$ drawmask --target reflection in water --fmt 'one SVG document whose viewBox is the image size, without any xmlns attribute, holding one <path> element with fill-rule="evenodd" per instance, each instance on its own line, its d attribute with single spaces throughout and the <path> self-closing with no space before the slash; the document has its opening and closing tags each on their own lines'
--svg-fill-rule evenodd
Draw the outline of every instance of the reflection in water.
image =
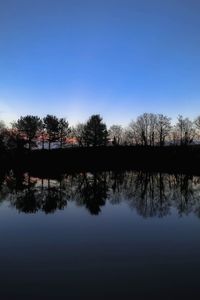
<svg viewBox="0 0 200 300">
<path fill-rule="evenodd" d="M 144 217 L 154 217 L 152 216 L 162 217 L 170 214 L 171 209 L 175 208 L 180 216 L 184 214 L 188 214 L 192 212 L 200 218 L 200 203 L 199 199 L 200 191 L 200 177 L 185 175 L 177 175 L 157 173 L 129 172 L 118 173 L 114 172 L 67 174 L 63 175 L 56 179 L 32 178 L 28 174 L 16 173 L 12 171 L 8 174 L 4 174 L 0 173 L 0 202 L 7 201 L 20 212 L 29 213 L 35 213 L 39 211 L 43 211 L 48 214 L 65 208 L 68 201 L 74 201 L 79 206 L 84 206 L 92 215 L 98 215 L 101 211 L 102 207 L 108 202 L 112 204 L 118 204 L 123 201 L 125 202 L 140 215 Z"/>
</svg>

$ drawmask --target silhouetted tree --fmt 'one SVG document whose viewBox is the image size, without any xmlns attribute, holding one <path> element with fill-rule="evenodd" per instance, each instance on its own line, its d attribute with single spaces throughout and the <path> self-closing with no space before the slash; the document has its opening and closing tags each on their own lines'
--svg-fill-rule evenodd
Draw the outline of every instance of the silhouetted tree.
<svg viewBox="0 0 200 300">
<path fill-rule="evenodd" d="M 141 141 L 142 145 L 143 145 L 147 146 L 148 144 L 148 140 L 149 124 L 149 117 L 147 113 L 144 113 L 144 114 L 138 117 L 137 120 L 137 126 Z"/>
<path fill-rule="evenodd" d="M 101 119 L 100 115 L 92 115 L 89 119 L 84 127 L 84 131 L 83 136 L 84 141 L 87 146 L 94 146 L 92 147 L 106 145 L 108 140 L 108 132 L 106 126 L 106 124 L 102 122 L 102 117 Z"/>
<path fill-rule="evenodd" d="M 59 119 L 58 130 L 59 132 L 60 144 L 61 149 L 63 144 L 63 139 L 67 136 L 68 136 L 70 130 L 69 128 L 69 124 L 64 118 L 60 118 L 62 119 Z"/>
<path fill-rule="evenodd" d="M 80 146 L 84 146 L 84 128 L 85 124 L 81 123 L 79 123 L 74 127 L 72 127 L 71 132 L 71 137 L 76 139 L 79 145 Z"/>
<path fill-rule="evenodd" d="M 179 115 L 178 117 L 178 121 L 176 125 L 177 131 L 179 138 L 181 146 L 182 145 L 187 145 L 191 143 L 192 143 L 193 140 L 195 135 L 195 132 L 193 124 L 188 118 L 183 118 L 183 116 Z"/>
<path fill-rule="evenodd" d="M 0 134 L 6 127 L 4 122 L 0 120 Z"/>
<path fill-rule="evenodd" d="M 36 116 L 28 115 L 24 117 L 22 117 L 15 122 L 13 124 L 13 128 L 16 128 L 17 130 L 25 135 L 28 141 L 29 147 L 30 150 L 31 148 L 31 144 L 33 140 L 36 136 L 41 126 L 42 122 L 40 118 Z"/>
<path fill-rule="evenodd" d="M 13 130 L 5 129 L 3 133 L 3 141 L 5 149 L 15 149 L 22 150 L 27 143 L 27 141 L 25 140 L 17 129 Z"/>
<path fill-rule="evenodd" d="M 3 150 L 5 148 L 4 137 L 5 126 L 4 122 L 0 120 L 0 150 Z"/>
<path fill-rule="evenodd" d="M 136 145 L 140 144 L 141 140 L 140 134 L 139 134 L 136 122 L 135 121 L 131 121 L 131 122 L 127 128 L 126 127 L 123 133 L 123 144 L 126 145 L 131 145 L 136 144 Z"/>
<path fill-rule="evenodd" d="M 155 132 L 157 117 L 155 114 L 149 113 L 144 113 L 138 117 L 136 121 L 132 121 L 129 126 L 133 138 L 136 144 L 138 144 L 138 143 L 145 146 L 149 145 L 153 146 L 155 143 Z"/>
<path fill-rule="evenodd" d="M 156 128 L 157 120 L 157 116 L 156 114 L 150 113 L 149 115 L 148 113 L 149 123 L 149 144 L 150 146 L 154 146 L 155 145 L 156 137 Z"/>
<path fill-rule="evenodd" d="M 114 146 L 115 145 L 119 145 L 122 141 L 122 139 L 123 131 L 122 126 L 118 125 L 112 125 L 110 128 L 108 134 L 109 132 L 109 137 L 112 141 Z"/>
<path fill-rule="evenodd" d="M 200 116 L 199 116 L 194 120 L 194 124 L 197 130 L 197 137 L 199 141 L 200 133 Z"/>
<path fill-rule="evenodd" d="M 169 134 L 171 129 L 170 118 L 161 114 L 145 113 L 137 117 L 136 121 L 133 121 L 130 123 L 128 128 L 129 138 L 133 143 L 137 145 L 140 144 L 146 146 L 148 145 L 153 146 L 159 144 L 160 146 L 164 145 L 166 138 Z"/>
<path fill-rule="evenodd" d="M 194 123 L 199 130 L 200 128 L 200 116 L 198 116 L 194 121 Z"/>
<path fill-rule="evenodd" d="M 165 116 L 162 114 L 158 114 L 157 116 L 156 125 L 156 129 L 158 136 L 158 141 L 160 146 L 163 146 L 165 144 L 165 140 L 168 135 L 169 135 L 171 128 L 171 119 L 166 116 Z"/>
<path fill-rule="evenodd" d="M 49 147 L 49 151 L 51 147 L 51 143 L 57 140 L 58 139 L 59 131 L 59 119 L 55 116 L 51 115 L 47 115 L 43 120 L 44 124 L 44 129 L 45 127 L 46 132 L 48 135 Z"/>
</svg>

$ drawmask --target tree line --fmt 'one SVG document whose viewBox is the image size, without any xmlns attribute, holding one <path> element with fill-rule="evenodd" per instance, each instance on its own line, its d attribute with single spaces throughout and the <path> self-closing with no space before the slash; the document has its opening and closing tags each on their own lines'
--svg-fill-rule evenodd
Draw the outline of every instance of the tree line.
<svg viewBox="0 0 200 300">
<path fill-rule="evenodd" d="M 84 123 L 79 123 L 75 126 L 70 126 L 68 121 L 64 118 L 59 118 L 53 115 L 48 115 L 43 118 L 31 115 L 23 116 L 11 124 L 12 128 L 10 129 L 6 127 L 3 121 L 0 121 L 0 148 L 23 148 L 27 144 L 29 149 L 39 141 L 41 142 L 41 147 L 44 148 L 45 143 L 48 142 L 48 148 L 51 149 L 52 142 L 58 142 L 61 149 L 65 145 L 67 140 L 72 139 L 73 143 L 81 147 L 93 147 L 111 145 L 115 146 L 122 145 L 162 146 L 169 145 L 188 145 L 193 143 L 197 143 L 200 139 L 200 115 L 193 121 L 180 115 L 178 116 L 176 124 L 172 125 L 171 118 L 163 114 L 145 113 L 136 118 L 136 120 L 131 121 L 128 127 L 124 128 L 120 125 L 115 124 L 108 128 L 99 114 L 93 115 Z"/>
</svg>

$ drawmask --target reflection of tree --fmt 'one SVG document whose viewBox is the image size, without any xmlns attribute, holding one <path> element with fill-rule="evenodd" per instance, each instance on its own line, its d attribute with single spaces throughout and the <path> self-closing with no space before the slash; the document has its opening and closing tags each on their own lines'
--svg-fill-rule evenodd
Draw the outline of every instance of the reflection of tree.
<svg viewBox="0 0 200 300">
<path fill-rule="evenodd" d="M 4 201 L 6 197 L 5 186 L 4 187 L 5 175 L 6 177 L 5 171 L 1 170 L 0 171 L 0 203 Z"/>
<path fill-rule="evenodd" d="M 177 209 L 180 216 L 184 214 L 188 214 L 191 212 L 195 212 L 200 204 L 199 201 L 199 188 L 200 178 L 181 174 L 182 175 L 178 175 L 174 176 L 173 185 L 173 201 L 174 205 Z"/>
<path fill-rule="evenodd" d="M 64 208 L 67 204 L 67 198 L 68 198 L 65 192 L 66 191 L 61 188 L 61 183 L 57 186 L 52 187 L 50 186 L 50 182 L 48 179 L 48 188 L 44 190 L 43 188 L 43 198 L 41 204 L 41 209 L 47 213 L 51 213 L 57 211 L 55 210 L 59 210 L 64 209 Z"/>
<path fill-rule="evenodd" d="M 164 175 L 160 174 L 155 174 L 139 172 L 126 172 L 124 173 L 112 174 L 111 181 L 112 195 L 110 195 L 110 199 L 111 203 L 117 203 L 116 199 L 120 199 L 120 201 L 127 201 L 132 208 L 136 209 L 139 214 L 145 217 L 156 216 L 162 217 L 168 213 L 170 206 L 167 195 L 165 191 Z M 115 199 L 115 201 L 112 200 Z"/>
<path fill-rule="evenodd" d="M 34 190 L 27 190 L 23 193 L 21 193 L 15 197 L 15 201 L 12 203 L 16 208 L 19 212 L 31 213 L 35 213 L 36 212 L 40 209 L 40 204 L 37 199 L 36 194 Z"/>
<path fill-rule="evenodd" d="M 199 199 L 200 191 L 200 177 L 190 176 L 181 174 L 175 175 L 158 173 L 138 172 L 111 172 L 93 173 L 67 174 L 63 175 L 56 179 L 46 179 L 32 178 L 26 173 L 11 171 L 9 175 L 0 172 L 0 199 L 10 201 L 11 205 L 21 212 L 30 213 L 35 213 L 42 210 L 46 213 L 51 213 L 65 208 L 68 200 L 73 201 L 78 205 L 83 206 L 93 215 L 97 215 L 101 212 L 101 208 L 107 201 L 113 204 L 117 204 L 121 202 L 125 202 L 139 214 L 144 217 L 162 217 L 170 214 L 172 207 L 175 208 L 180 216 L 186 214 L 193 213 L 200 217 L 200 203 Z"/>
<path fill-rule="evenodd" d="M 199 211 L 197 207 L 199 207 L 199 186 L 197 191 L 195 187 L 196 184 L 200 182 L 200 180 L 195 177 L 186 175 L 182 175 L 156 174 L 152 174 L 139 172 L 136 174 L 134 174 L 135 179 L 132 185 L 128 185 L 132 189 L 126 189 L 128 196 L 127 198 L 130 199 L 130 205 L 136 209 L 140 215 L 145 217 L 156 216 L 162 217 L 170 213 L 170 207 L 176 207 L 178 212 L 180 216 L 187 213 Z"/>
<path fill-rule="evenodd" d="M 109 179 L 112 182 L 107 186 L 111 187 L 112 193 L 109 197 L 111 203 L 117 203 L 116 198 L 125 201 L 134 209 L 136 209 L 139 214 L 145 217 L 151 217 L 155 216 L 162 217 L 170 214 L 171 208 L 174 207 L 177 209 L 179 216 L 193 212 L 198 215 L 200 215 L 200 203 L 199 199 L 200 183 L 200 178 L 186 175 L 174 175 L 158 173 L 138 172 L 126 172 L 117 174 L 113 173 L 112 174 Z M 118 179 L 121 178 L 121 181 Z"/>
<path fill-rule="evenodd" d="M 11 203 L 18 211 L 28 213 L 34 213 L 40 210 L 44 211 L 46 213 L 51 213 L 57 210 L 63 209 L 67 204 L 67 197 L 65 197 L 64 190 L 61 189 L 61 185 L 56 181 L 57 185 L 52 187 L 51 186 L 50 180 L 45 180 L 45 187 L 44 184 L 44 180 L 31 178 L 26 174 L 16 179 L 16 178 L 12 176 L 8 179 L 8 184 L 10 188 L 11 197 L 10 198 Z"/>
<path fill-rule="evenodd" d="M 125 183 L 126 177 L 124 173 L 120 172 L 111 172 L 109 175 L 109 180 L 110 182 L 109 186 L 112 192 L 112 196 L 110 196 L 110 202 L 113 204 L 119 204 L 123 199 L 122 195 L 121 195 L 123 184 Z"/>
<path fill-rule="evenodd" d="M 161 217 L 168 214 L 170 206 L 169 200 L 165 193 L 165 185 L 163 182 L 164 179 L 162 174 L 155 174 L 145 173 L 139 172 L 134 179 L 134 183 L 132 186 L 132 195 L 131 205 L 136 208 L 139 213 L 140 214 L 145 217 L 156 216 Z"/>
<path fill-rule="evenodd" d="M 101 210 L 101 206 L 105 205 L 105 204 L 107 197 L 108 188 L 107 187 L 106 174 L 102 173 L 102 174 L 93 173 L 93 174 L 89 173 L 85 173 L 78 176 L 78 182 L 77 189 L 74 195 L 78 205 L 83 205 L 89 210 L 91 214 L 98 215 Z"/>
</svg>

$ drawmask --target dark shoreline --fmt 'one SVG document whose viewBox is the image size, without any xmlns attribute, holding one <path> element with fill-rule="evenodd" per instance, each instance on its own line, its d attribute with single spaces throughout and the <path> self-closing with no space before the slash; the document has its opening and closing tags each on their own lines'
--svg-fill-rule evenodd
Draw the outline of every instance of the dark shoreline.
<svg viewBox="0 0 200 300">
<path fill-rule="evenodd" d="M 200 175 L 200 146 L 198 145 L 183 147 L 185 146 L 179 146 L 153 147 L 131 146 L 103 147 L 74 147 L 65 149 L 39 150 L 29 151 L 25 149 L 20 151 L 18 150 L 6 151 L 1 154 L 1 169 L 8 169 L 23 170 L 31 173 L 46 174 L 59 174 L 67 172 L 105 171 L 114 170 L 112 171 L 134 170 L 176 173 L 183 173 Z"/>
</svg>

